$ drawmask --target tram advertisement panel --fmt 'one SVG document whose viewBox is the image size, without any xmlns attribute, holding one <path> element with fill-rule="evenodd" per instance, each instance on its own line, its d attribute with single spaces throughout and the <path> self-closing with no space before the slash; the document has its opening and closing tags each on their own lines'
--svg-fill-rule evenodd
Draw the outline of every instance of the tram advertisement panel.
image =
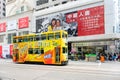
<svg viewBox="0 0 120 80">
<path fill-rule="evenodd" d="M 71 10 L 64 12 L 66 11 L 60 12 L 62 13 L 57 13 L 44 16 L 40 17 L 36 19 L 36 32 L 39 33 L 48 31 L 48 27 L 51 26 L 52 26 L 52 22 L 53 20 L 55 21 L 54 24 L 55 27 L 59 26 L 57 25 L 58 19 L 60 23 L 59 25 L 61 28 L 59 29 L 66 30 L 68 33 L 68 37 L 75 36 L 83 36 L 90 35 L 99 34 L 103 34 L 104 32 L 104 6 L 102 5 L 103 6 L 99 6 L 85 9 L 73 11 L 69 11 Z"/>
</svg>

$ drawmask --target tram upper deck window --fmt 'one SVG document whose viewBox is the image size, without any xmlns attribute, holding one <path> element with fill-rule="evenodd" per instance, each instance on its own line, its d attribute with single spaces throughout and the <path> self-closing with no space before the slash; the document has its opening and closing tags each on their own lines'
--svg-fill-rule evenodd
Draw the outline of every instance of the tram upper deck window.
<svg viewBox="0 0 120 80">
<path fill-rule="evenodd" d="M 48 36 L 48 40 L 54 39 L 54 34 L 53 33 L 49 33 Z"/>
<path fill-rule="evenodd" d="M 37 41 L 41 40 L 41 39 L 40 35 L 36 35 L 35 37 L 35 41 Z"/>
<path fill-rule="evenodd" d="M 58 33 L 55 33 L 55 39 L 59 39 L 60 37 L 60 32 L 56 32 Z"/>
<path fill-rule="evenodd" d="M 26 35 L 23 39 L 23 42 L 28 42 L 28 37 Z"/>
<path fill-rule="evenodd" d="M 18 43 L 17 38 L 13 38 L 13 43 L 17 43 L 17 41 Z"/>
<path fill-rule="evenodd" d="M 29 41 L 33 41 L 33 39 L 34 41 L 33 36 L 29 36 Z"/>
<path fill-rule="evenodd" d="M 63 32 L 62 34 L 62 38 L 67 38 L 67 34 Z"/>
<path fill-rule="evenodd" d="M 18 38 L 18 42 L 23 42 L 23 39 L 22 38 Z"/>
<path fill-rule="evenodd" d="M 41 34 L 41 40 L 46 40 L 46 34 Z"/>
</svg>

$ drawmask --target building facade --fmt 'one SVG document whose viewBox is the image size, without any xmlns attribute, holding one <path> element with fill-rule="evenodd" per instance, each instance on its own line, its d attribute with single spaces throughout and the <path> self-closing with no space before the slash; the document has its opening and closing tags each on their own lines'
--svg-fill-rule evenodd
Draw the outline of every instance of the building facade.
<svg viewBox="0 0 120 80">
<path fill-rule="evenodd" d="M 43 3 L 45 4 L 39 3 L 42 5 L 38 5 L 37 3 L 42 0 L 36 0 L 36 8 L 35 6 L 36 11 L 34 13 L 34 23 L 36 32 L 42 32 L 47 31 L 48 27 L 51 22 L 53 18 L 56 19 L 60 19 L 61 23 L 62 29 L 67 31 L 69 39 L 68 37 L 69 52 L 71 52 L 72 48 L 76 48 L 75 49 L 77 53 L 81 53 L 81 52 L 85 54 L 93 53 L 96 54 L 101 52 L 104 53 L 109 53 L 111 54 L 120 52 L 120 27 L 119 23 L 120 24 L 119 20 L 120 16 L 119 17 L 120 1 L 118 0 L 110 0 L 109 2 L 106 0 L 75 0 L 74 2 L 70 1 L 63 3 L 65 2 L 60 2 L 56 0 L 55 1 L 56 4 L 45 5 L 49 2 Z M 57 4 L 62 4 L 60 5 Z M 47 1 L 49 0 L 45 0 Z M 62 0 L 64 1 L 66 0 Z"/>
<path fill-rule="evenodd" d="M 118 0 L 110 0 L 108 3 L 108 0 L 7 0 L 6 6 L 7 12 L 6 10 L 6 15 L 7 17 L 1 20 L 0 21 L 0 38 L 1 36 L 0 45 L 0 49 L 2 49 L 0 53 L 3 54 L 5 53 L 1 46 L 5 45 L 10 45 L 12 41 L 12 36 L 21 35 L 32 33 L 34 32 L 39 33 L 43 32 L 48 31 L 48 27 L 53 19 L 59 19 L 61 23 L 60 23 L 63 30 L 66 30 L 68 33 L 68 49 L 70 53 L 73 47 L 76 51 L 78 53 L 82 52 L 85 54 L 90 53 L 94 53 L 96 54 L 100 52 L 110 53 L 112 54 L 116 52 L 120 52 L 120 21 L 120 1 Z"/>
<path fill-rule="evenodd" d="M 0 0 L 0 19 L 6 16 L 6 11 L 5 4 L 5 0 Z"/>
<path fill-rule="evenodd" d="M 12 54 L 12 47 L 13 47 L 11 43 L 12 43 L 12 40 L 13 36 L 28 34 L 32 32 L 31 29 L 32 31 L 33 25 L 32 27 L 33 18 L 34 4 L 33 6 L 34 1 L 32 0 L 6 0 L 6 17 L 0 20 L 0 56 L 3 56 L 5 59 L 6 55 Z"/>
</svg>

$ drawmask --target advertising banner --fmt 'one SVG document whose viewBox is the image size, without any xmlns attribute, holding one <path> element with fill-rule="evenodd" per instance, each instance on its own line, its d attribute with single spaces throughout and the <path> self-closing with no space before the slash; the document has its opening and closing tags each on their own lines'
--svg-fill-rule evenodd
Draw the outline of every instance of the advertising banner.
<svg viewBox="0 0 120 80">
<path fill-rule="evenodd" d="M 10 45 L 10 46 L 9 50 L 10 48 L 9 52 L 10 50 L 10 55 L 14 54 L 13 53 L 13 45 Z"/>
<path fill-rule="evenodd" d="M 9 49 L 9 45 L 5 45 L 3 46 L 2 47 L 2 56 L 3 58 L 7 58 L 7 55 L 11 54 L 8 52 L 10 52 Z"/>
<path fill-rule="evenodd" d="M 17 29 L 17 21 L 15 20 L 11 21 L 8 21 L 7 24 L 7 30 L 13 30 Z"/>
<path fill-rule="evenodd" d="M 0 32 L 6 32 L 6 23 L 4 22 L 5 23 L 0 23 Z"/>
<path fill-rule="evenodd" d="M 77 36 L 77 26 L 76 17 L 74 21 L 74 18 L 76 16 L 73 16 L 73 20 L 70 21 L 69 19 L 69 15 L 72 15 L 70 14 L 75 15 L 78 13 L 73 13 L 75 12 L 68 14 L 59 13 L 54 15 L 43 17 L 45 18 L 40 18 L 36 20 L 36 32 L 39 33 L 48 31 L 50 26 L 54 28 L 51 30 L 56 30 L 54 29 L 60 30 L 58 29 L 66 30 L 67 31 L 69 36 Z M 67 16 L 67 20 L 66 18 Z"/>
<path fill-rule="evenodd" d="M 52 30 L 55 30 L 54 27 L 57 29 L 58 29 L 58 22 L 59 20 L 59 28 L 60 26 L 59 30 L 60 29 L 64 30 L 68 32 L 68 37 L 77 36 L 95 35 L 96 34 L 103 34 L 105 33 L 104 28 L 104 6 L 102 5 L 103 6 L 98 6 L 94 7 L 81 10 L 73 11 L 69 11 L 71 10 L 64 12 L 64 11 L 60 13 L 51 14 L 49 15 L 40 17 L 36 19 L 36 32 L 39 33 L 49 31 L 49 26 L 52 26 Z"/>
<path fill-rule="evenodd" d="M 19 29 L 26 28 L 30 27 L 29 26 L 29 17 L 23 17 L 25 18 L 20 18 L 18 21 Z"/>
<path fill-rule="evenodd" d="M 89 35 L 100 34 L 104 34 L 105 33 L 104 26 L 104 6 L 96 6 L 98 7 L 94 7 L 81 10 L 78 11 L 78 35 L 81 36 Z"/>
<path fill-rule="evenodd" d="M 0 46 L 0 59 L 2 56 L 2 46 Z"/>
</svg>

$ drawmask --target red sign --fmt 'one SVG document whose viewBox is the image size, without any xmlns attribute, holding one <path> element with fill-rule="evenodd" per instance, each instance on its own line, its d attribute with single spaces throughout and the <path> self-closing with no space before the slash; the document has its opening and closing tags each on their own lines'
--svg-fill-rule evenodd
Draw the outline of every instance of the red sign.
<svg viewBox="0 0 120 80">
<path fill-rule="evenodd" d="M 0 59 L 2 56 L 2 46 L 0 46 Z"/>
<path fill-rule="evenodd" d="M 0 32 L 6 32 L 6 23 L 0 23 Z"/>
<path fill-rule="evenodd" d="M 89 35 L 100 34 L 104 34 L 105 33 L 104 28 L 104 6 L 102 6 L 104 5 L 100 6 L 89 8 L 83 10 L 79 10 L 78 13 L 78 35 L 81 36 Z"/>
<path fill-rule="evenodd" d="M 29 24 L 29 17 L 23 17 L 25 18 L 20 18 L 18 23 L 19 25 L 19 29 L 26 28 L 28 28 Z"/>
<path fill-rule="evenodd" d="M 10 51 L 10 55 L 14 54 L 13 53 L 13 45 L 10 45 L 10 49 L 9 47 Z"/>
<path fill-rule="evenodd" d="M 73 12 L 73 13 L 66 14 L 66 21 L 67 23 L 76 22 L 77 20 L 77 16 L 78 18 L 77 12 Z"/>
</svg>

